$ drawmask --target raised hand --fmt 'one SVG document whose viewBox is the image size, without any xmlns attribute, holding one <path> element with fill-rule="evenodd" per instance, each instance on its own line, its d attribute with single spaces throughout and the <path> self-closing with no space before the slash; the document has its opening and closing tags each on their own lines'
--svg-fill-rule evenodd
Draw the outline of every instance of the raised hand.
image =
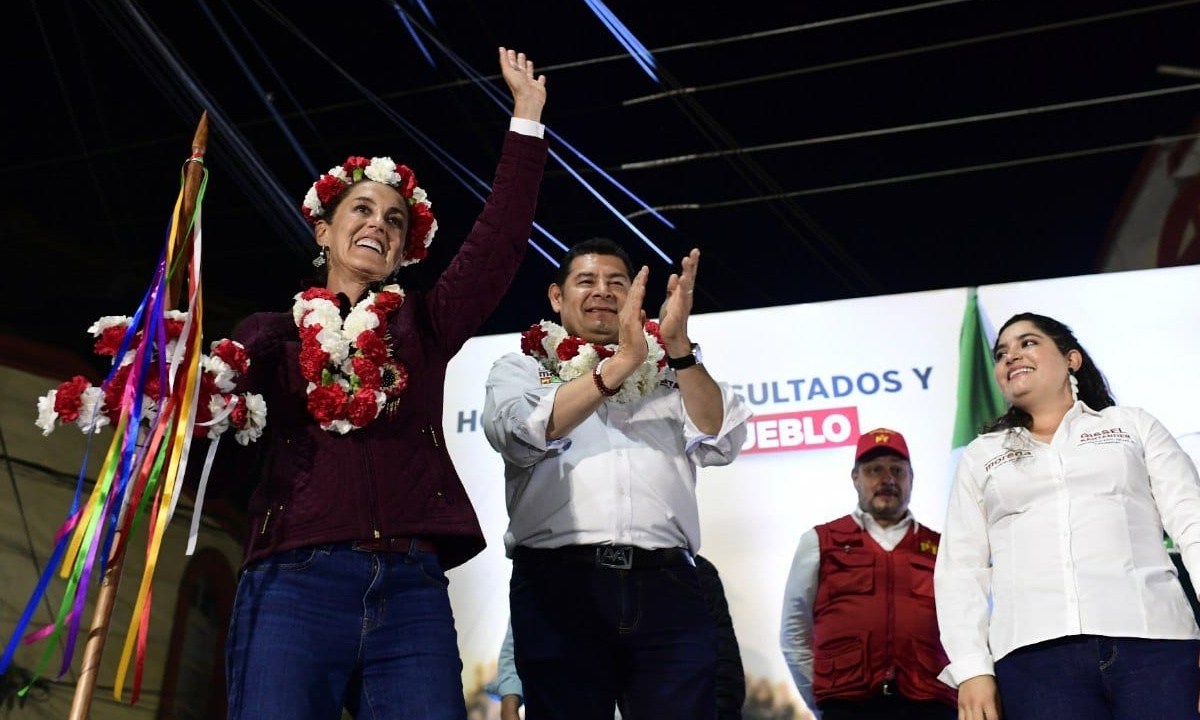
<svg viewBox="0 0 1200 720">
<path fill-rule="evenodd" d="M 534 63 L 521 53 L 499 46 L 499 64 L 502 75 L 512 94 L 514 101 L 513 116 L 540 122 L 542 110 L 546 101 L 546 77 L 542 75 L 534 76 Z"/>
<path fill-rule="evenodd" d="M 644 265 L 632 280 L 624 304 L 618 314 L 618 350 L 612 361 L 622 366 L 622 374 L 626 377 L 634 372 L 648 356 L 648 347 L 644 330 L 646 315 L 642 307 L 644 300 L 649 269 Z"/>
<path fill-rule="evenodd" d="M 700 251 L 694 247 L 681 261 L 681 272 L 670 276 L 667 281 L 666 296 L 659 315 L 660 333 L 670 357 L 681 357 L 691 352 L 691 345 L 687 330 L 687 322 L 692 309 L 694 290 L 697 276 Z"/>
</svg>

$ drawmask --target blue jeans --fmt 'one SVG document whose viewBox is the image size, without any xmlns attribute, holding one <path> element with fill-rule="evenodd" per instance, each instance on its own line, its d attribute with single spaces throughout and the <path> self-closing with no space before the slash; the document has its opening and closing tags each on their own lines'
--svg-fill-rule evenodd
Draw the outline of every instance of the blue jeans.
<svg viewBox="0 0 1200 720">
<path fill-rule="evenodd" d="M 1121 638 L 1082 635 L 1061 638 L 1018 649 L 997 662 L 995 669 L 1005 720 L 1182 720 L 1200 718 L 1197 707 L 1200 696 L 1200 641 Z"/>
<path fill-rule="evenodd" d="M 514 559 L 510 593 L 515 660 L 523 686 L 527 720 L 612 720 L 618 700 L 624 720 L 716 720 L 715 684 L 717 661 L 716 629 L 706 604 L 696 568 L 690 565 L 626 570 L 599 568 L 577 563 L 526 561 Z"/>
<path fill-rule="evenodd" d="M 249 720 L 276 718 L 338 720 L 344 706 L 356 718 L 398 720 L 462 720 L 467 717 L 461 679 L 462 666 L 445 577 L 435 554 L 424 552 L 394 553 L 360 551 L 345 543 L 281 552 L 248 568 L 240 577 L 226 647 L 228 717 Z"/>
</svg>

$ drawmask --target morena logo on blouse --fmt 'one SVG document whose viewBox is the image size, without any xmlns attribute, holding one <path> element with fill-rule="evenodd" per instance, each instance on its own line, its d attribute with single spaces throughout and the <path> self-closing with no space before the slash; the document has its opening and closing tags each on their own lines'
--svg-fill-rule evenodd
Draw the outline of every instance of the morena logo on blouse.
<svg viewBox="0 0 1200 720">
<path fill-rule="evenodd" d="M 860 432 L 857 407 L 841 407 L 768 415 L 756 415 L 747 421 L 747 438 L 741 453 L 781 452 L 822 449 L 855 445 Z"/>
</svg>

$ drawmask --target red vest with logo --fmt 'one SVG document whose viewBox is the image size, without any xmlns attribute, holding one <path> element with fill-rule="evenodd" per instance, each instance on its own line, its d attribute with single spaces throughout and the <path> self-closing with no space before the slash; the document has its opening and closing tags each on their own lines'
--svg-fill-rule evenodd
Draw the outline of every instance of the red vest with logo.
<svg viewBox="0 0 1200 720">
<path fill-rule="evenodd" d="M 957 706 L 956 691 L 936 678 L 949 661 L 940 643 L 934 600 L 933 572 L 940 534 L 913 522 L 914 526 L 891 552 L 886 551 L 849 515 L 815 528 L 819 541 L 820 561 L 818 587 L 813 613 L 813 689 L 816 700 L 864 700 L 878 695 L 888 680 L 898 693 L 911 700 L 934 700 Z"/>
</svg>

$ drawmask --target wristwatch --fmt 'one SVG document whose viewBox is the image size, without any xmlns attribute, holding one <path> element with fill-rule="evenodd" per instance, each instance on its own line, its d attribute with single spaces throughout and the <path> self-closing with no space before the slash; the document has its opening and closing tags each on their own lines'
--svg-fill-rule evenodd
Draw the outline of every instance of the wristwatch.
<svg viewBox="0 0 1200 720">
<path fill-rule="evenodd" d="M 700 347 L 698 343 L 691 343 L 691 351 L 689 354 L 679 358 L 675 358 L 668 356 L 667 363 L 668 367 L 673 370 L 679 371 L 702 363 Z"/>
</svg>

